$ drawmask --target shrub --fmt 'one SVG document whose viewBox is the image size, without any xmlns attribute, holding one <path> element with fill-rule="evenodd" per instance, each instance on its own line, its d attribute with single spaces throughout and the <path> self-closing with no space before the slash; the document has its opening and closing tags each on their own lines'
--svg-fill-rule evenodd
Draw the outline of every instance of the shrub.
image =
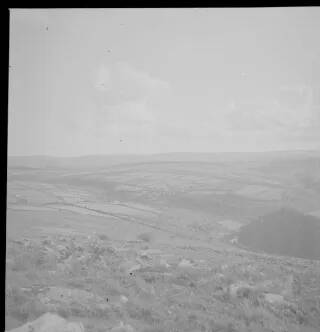
<svg viewBox="0 0 320 332">
<path fill-rule="evenodd" d="M 109 239 L 109 237 L 105 234 L 100 234 L 99 233 L 98 238 L 103 241 L 108 241 Z"/>
<path fill-rule="evenodd" d="M 15 257 L 14 262 L 11 268 L 13 272 L 14 271 L 17 272 L 24 271 L 28 270 L 30 267 L 30 256 L 29 258 L 27 254 L 20 254 L 19 256 Z"/>
<path fill-rule="evenodd" d="M 145 308 L 132 303 L 127 306 L 127 311 L 130 317 L 130 318 L 140 320 L 149 324 L 151 324 L 158 323 L 158 319 L 154 316 L 153 312 L 148 308 Z"/>
<path fill-rule="evenodd" d="M 219 322 L 215 322 L 211 320 L 209 323 L 209 331 L 212 332 L 236 332 L 236 330 L 234 327 L 233 323 L 230 322 L 226 324 Z"/>
<path fill-rule="evenodd" d="M 137 238 L 140 240 L 141 240 L 145 242 L 151 242 L 153 237 L 152 238 L 152 234 L 148 232 L 144 233 L 139 234 Z"/>
<path fill-rule="evenodd" d="M 62 308 L 60 306 L 57 310 L 57 314 L 62 317 L 66 319 L 68 319 L 68 318 L 70 314 L 70 313 L 66 308 Z"/>
</svg>

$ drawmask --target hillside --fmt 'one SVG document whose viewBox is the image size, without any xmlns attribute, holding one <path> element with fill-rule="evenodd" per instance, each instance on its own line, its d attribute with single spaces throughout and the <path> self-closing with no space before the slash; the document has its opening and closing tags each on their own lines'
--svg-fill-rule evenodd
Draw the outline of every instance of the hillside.
<svg viewBox="0 0 320 332">
<path fill-rule="evenodd" d="M 187 331 L 230 332 L 318 332 L 320 325 L 320 262 L 256 252 L 258 248 L 243 250 L 237 243 L 235 238 L 240 227 L 258 219 L 262 216 L 272 222 L 282 206 L 291 215 L 287 218 L 294 226 L 295 216 L 319 220 L 305 215 L 319 215 L 320 193 L 318 189 L 320 160 L 317 153 L 302 152 L 270 153 L 222 154 L 168 154 L 148 156 L 95 156 L 74 158 L 18 157 L 9 159 L 7 185 L 6 315 L 6 329 L 29 327 L 50 314 L 57 314 L 58 322 L 78 322 L 86 332 L 124 331 L 133 332 Z M 296 235 L 301 235 L 304 240 L 286 241 L 304 245 L 308 254 L 319 236 L 312 227 L 301 225 L 299 229 L 292 228 Z M 270 229 L 271 238 L 283 238 L 282 232 Z M 255 244 L 264 243 L 262 234 Z M 298 212 L 289 212 L 293 205 Z"/>
</svg>

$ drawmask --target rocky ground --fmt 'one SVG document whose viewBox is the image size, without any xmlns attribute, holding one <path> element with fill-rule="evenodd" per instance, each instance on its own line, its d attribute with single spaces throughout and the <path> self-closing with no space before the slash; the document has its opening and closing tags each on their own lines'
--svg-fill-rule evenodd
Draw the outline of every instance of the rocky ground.
<svg viewBox="0 0 320 332">
<path fill-rule="evenodd" d="M 186 247 L 175 247 L 156 245 L 147 234 L 143 234 L 135 241 L 114 241 L 103 235 L 92 234 L 87 236 L 58 234 L 45 236 L 40 239 L 29 239 L 9 240 L 7 244 L 6 297 L 6 326 L 8 330 L 34 320 L 46 313 L 54 313 L 69 321 L 82 323 L 77 328 L 82 328 L 86 331 L 217 331 L 274 331 L 279 332 L 320 331 L 320 262 L 256 254 L 239 250 Z"/>
</svg>

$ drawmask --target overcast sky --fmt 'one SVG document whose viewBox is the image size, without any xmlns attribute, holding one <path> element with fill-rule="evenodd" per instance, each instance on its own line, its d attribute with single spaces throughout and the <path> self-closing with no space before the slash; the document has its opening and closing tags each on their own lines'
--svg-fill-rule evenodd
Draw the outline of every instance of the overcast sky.
<svg viewBox="0 0 320 332">
<path fill-rule="evenodd" d="M 197 152 L 278 150 L 289 149 L 320 149 L 320 8 L 213 9 L 146 9 L 10 10 L 10 53 L 8 155 L 23 155 L 42 154 L 59 156 L 118 153 L 149 153 L 187 151 Z"/>
</svg>

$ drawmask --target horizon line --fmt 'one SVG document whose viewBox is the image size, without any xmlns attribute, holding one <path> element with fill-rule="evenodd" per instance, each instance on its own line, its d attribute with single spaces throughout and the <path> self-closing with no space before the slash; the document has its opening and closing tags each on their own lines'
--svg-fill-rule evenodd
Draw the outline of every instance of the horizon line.
<svg viewBox="0 0 320 332">
<path fill-rule="evenodd" d="M 158 156 L 162 155 L 189 154 L 198 155 L 203 154 L 201 155 L 208 154 L 244 154 L 276 153 L 280 153 L 303 152 L 320 152 L 320 149 L 283 149 L 281 150 L 271 150 L 249 151 L 209 151 L 205 152 L 185 151 L 167 152 L 143 153 L 114 153 L 94 154 L 72 155 L 59 155 L 61 156 L 55 155 L 41 154 L 19 155 L 11 155 L 7 154 L 7 158 L 34 158 L 38 157 L 47 158 L 72 158 L 95 157 L 105 157 L 109 156 L 112 157 L 135 156 Z"/>
</svg>

